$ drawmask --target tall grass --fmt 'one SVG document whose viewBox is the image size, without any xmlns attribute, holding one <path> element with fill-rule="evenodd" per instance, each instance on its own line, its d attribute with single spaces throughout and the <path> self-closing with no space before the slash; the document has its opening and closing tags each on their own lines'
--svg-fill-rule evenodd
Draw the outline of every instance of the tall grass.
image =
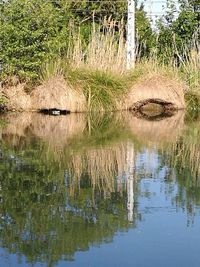
<svg viewBox="0 0 200 267">
<path fill-rule="evenodd" d="M 174 38 L 174 49 L 173 47 L 174 52 L 177 56 L 178 61 L 179 63 L 179 67 L 178 65 L 179 70 L 182 74 L 182 79 L 184 79 L 187 83 L 191 90 L 195 91 L 199 91 L 200 87 L 200 44 L 198 36 L 199 36 L 198 29 L 197 30 L 197 31 L 193 36 L 192 40 L 190 41 L 190 45 L 187 45 L 183 43 L 181 45 L 181 49 L 182 53 L 180 54 L 176 44 L 177 43 L 175 37 Z"/>
<path fill-rule="evenodd" d="M 94 22 L 93 25 L 88 43 L 84 44 L 82 40 L 80 31 L 73 31 L 71 41 L 68 48 L 67 59 L 68 64 L 65 65 L 65 78 L 74 86 L 82 86 L 87 102 L 87 111 L 108 111 L 117 110 L 121 99 L 125 95 L 128 88 L 128 81 L 125 76 L 121 76 L 126 72 L 126 46 L 124 36 L 124 24 L 123 20 L 118 22 L 105 18 L 101 26 L 96 26 Z"/>
<path fill-rule="evenodd" d="M 124 36 L 124 27 L 123 20 L 116 22 L 110 19 L 104 19 L 103 26 L 96 26 L 94 22 L 90 35 L 89 40 L 87 44 L 82 41 L 81 32 L 72 27 L 71 36 L 68 47 L 67 53 L 65 57 L 52 60 L 44 65 L 41 72 L 41 82 L 49 79 L 53 76 L 63 75 L 72 89 L 81 88 L 86 100 L 87 106 L 87 111 L 111 111 L 119 109 L 121 99 L 126 93 L 128 89 L 128 80 L 129 80 L 125 74 L 126 68 L 126 48 Z"/>
<path fill-rule="evenodd" d="M 126 70 L 126 44 L 124 36 L 124 28 L 125 30 L 123 18 L 121 21 L 115 21 L 110 18 L 105 18 L 101 26 L 97 26 L 94 22 L 90 35 L 88 44 L 83 43 L 80 31 L 81 30 L 77 31 L 73 29 L 72 34 L 68 48 L 67 57 L 70 63 L 73 68 L 82 68 L 90 70 L 98 70 L 106 72 L 111 72 L 117 74 L 123 74 Z"/>
<path fill-rule="evenodd" d="M 74 70 L 70 70 L 66 72 L 65 76 L 68 81 L 75 87 L 82 87 L 84 95 L 85 95 L 87 103 L 87 111 L 113 111 L 119 109 L 119 104 L 122 98 L 126 93 L 128 89 L 128 82 L 125 77 L 119 76 L 115 76 L 114 74 L 101 71 L 97 70 L 93 71 L 90 71 L 86 69 L 76 69 Z"/>
<path fill-rule="evenodd" d="M 179 71 L 181 79 L 184 80 L 187 85 L 187 91 L 185 92 L 185 96 L 188 108 L 190 110 L 200 111 L 200 44 L 197 38 L 195 37 L 193 41 L 193 46 L 191 50 L 185 49 L 185 54 L 184 59 L 180 57 L 180 64 Z"/>
<path fill-rule="evenodd" d="M 69 40 L 68 49 L 64 58 L 53 60 L 43 66 L 41 74 L 41 81 L 46 80 L 53 76 L 63 75 L 72 88 L 81 88 L 86 100 L 87 106 L 87 111 L 111 111 L 120 109 L 122 99 L 128 92 L 131 88 L 133 83 L 138 80 L 141 76 L 146 77 L 158 75 L 165 76 L 169 78 L 173 81 L 177 82 L 178 86 L 184 88 L 187 104 L 193 108 L 200 105 L 200 101 L 196 101 L 200 96 L 199 83 L 199 46 L 198 39 L 194 36 L 192 50 L 185 46 L 181 55 L 176 45 L 176 40 L 174 40 L 173 52 L 177 55 L 179 64 L 177 64 L 177 57 L 176 59 L 166 51 L 166 54 L 161 57 L 158 53 L 158 49 L 154 47 L 149 57 L 140 59 L 140 50 L 136 49 L 138 55 L 136 67 L 134 71 L 128 72 L 126 69 L 126 46 L 124 28 L 124 20 L 118 22 L 105 18 L 101 26 L 96 26 L 94 22 L 87 42 L 83 40 L 80 29 L 78 30 L 73 26 L 71 26 L 71 37 Z"/>
</svg>

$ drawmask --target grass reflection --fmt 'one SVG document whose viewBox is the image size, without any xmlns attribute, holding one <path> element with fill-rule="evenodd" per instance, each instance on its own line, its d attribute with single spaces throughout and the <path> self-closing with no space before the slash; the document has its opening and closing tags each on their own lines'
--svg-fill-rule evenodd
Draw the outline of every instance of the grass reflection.
<svg viewBox="0 0 200 267">
<path fill-rule="evenodd" d="M 141 218 L 136 204 L 140 195 L 139 180 L 148 177 L 154 177 L 167 166 L 166 177 L 168 181 L 176 179 L 179 187 L 178 195 L 172 201 L 184 208 L 187 199 L 187 208 L 190 212 L 195 206 L 200 204 L 199 189 L 199 131 L 197 126 L 184 124 L 184 114 L 178 113 L 172 117 L 158 121 L 144 120 L 126 112 L 99 116 L 86 116 L 82 114 L 73 114 L 69 116 L 54 117 L 31 113 L 9 114 L 3 117 L 7 124 L 1 130 L 0 181 L 1 185 L 0 220 L 0 239 L 3 247 L 7 248 L 10 252 L 25 255 L 28 262 L 44 262 L 51 266 L 61 259 L 72 260 L 76 251 L 81 250 L 87 250 L 91 244 L 99 244 L 103 242 L 111 242 L 114 235 L 117 231 L 126 231 L 131 227 L 135 227 Z M 147 163 L 136 166 L 137 156 L 148 150 L 151 164 L 153 152 L 159 151 L 155 174 L 147 167 Z"/>
</svg>

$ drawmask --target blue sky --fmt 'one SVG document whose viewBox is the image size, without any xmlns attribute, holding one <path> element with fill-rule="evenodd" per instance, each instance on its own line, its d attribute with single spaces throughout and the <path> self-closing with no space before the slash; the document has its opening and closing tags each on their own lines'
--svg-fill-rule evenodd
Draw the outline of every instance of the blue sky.
<svg viewBox="0 0 200 267">
<path fill-rule="evenodd" d="M 139 3 L 142 3 L 143 2 L 145 6 L 145 10 L 147 11 L 148 15 L 150 15 L 154 17 L 157 15 L 158 16 L 163 16 L 161 15 L 165 13 L 166 4 L 167 0 L 139 0 Z M 177 4 L 178 7 L 177 0 L 172 1 Z"/>
<path fill-rule="evenodd" d="M 164 14 L 163 7 L 164 6 L 166 6 L 166 0 L 148 0 L 144 1 L 140 0 L 139 3 L 144 2 L 145 8 L 146 12 L 147 10 L 148 15 L 152 15 L 154 17 L 155 15 L 162 16 L 163 12 Z"/>
<path fill-rule="evenodd" d="M 150 17 L 153 22 L 153 26 L 154 25 L 156 20 L 164 15 L 166 10 L 167 0 L 139 0 L 139 3 L 144 3 L 145 11 L 146 11 L 148 16 Z M 177 0 L 174 0 L 173 3 L 176 3 L 178 10 L 178 5 Z"/>
</svg>

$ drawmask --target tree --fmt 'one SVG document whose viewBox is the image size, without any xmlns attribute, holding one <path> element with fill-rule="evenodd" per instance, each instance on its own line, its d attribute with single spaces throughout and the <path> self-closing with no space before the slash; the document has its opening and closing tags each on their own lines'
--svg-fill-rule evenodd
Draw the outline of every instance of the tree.
<svg viewBox="0 0 200 267">
<path fill-rule="evenodd" d="M 26 0 L 11 0 L 5 2 L 1 0 L 0 11 L 0 61 L 3 73 L 9 75 L 17 75 L 22 78 L 31 79 L 36 79 L 42 62 L 48 58 L 52 54 L 59 53 L 65 45 L 65 39 L 67 29 L 66 24 L 66 18 L 61 16 L 59 10 L 52 5 L 51 1 L 47 1 L 43 0 L 39 1 L 35 0 L 30 1 Z"/>
<path fill-rule="evenodd" d="M 117 0 L 108 1 L 98 0 L 94 1 L 84 0 L 73 0 L 69 1 L 61 0 L 7 0 L 9 1 L 0 0 L 0 71 L 1 78 L 8 76 L 16 75 L 22 80 L 36 80 L 38 79 L 41 66 L 44 62 L 54 57 L 64 56 L 68 46 L 68 38 L 70 38 L 70 32 L 69 22 L 73 21 L 74 30 L 79 26 L 83 40 L 87 43 L 93 24 L 94 23 L 101 27 L 105 17 L 116 22 L 115 27 L 115 34 L 119 29 L 119 22 L 123 17 L 124 21 L 124 31 L 126 36 L 127 4 L 126 0 L 119 1 Z M 136 23 L 139 46 L 142 56 L 149 52 L 152 40 L 152 28 L 144 10 L 144 5 L 136 7 Z"/>
<path fill-rule="evenodd" d="M 195 46 L 199 39 L 200 35 L 199 27 L 200 25 L 200 13 L 195 11 L 198 9 L 198 1 L 194 1 L 180 0 L 178 1 L 180 8 L 179 13 L 177 10 L 177 8 L 173 1 L 168 0 L 167 10 L 166 14 L 164 18 L 158 22 L 158 28 L 159 32 L 158 37 L 158 52 L 160 56 L 164 55 L 165 59 L 167 58 L 166 55 L 168 52 L 168 59 L 173 58 L 178 59 L 177 64 L 179 64 L 178 58 L 187 59 L 187 53 Z M 178 15 L 176 18 L 175 12 L 178 12 Z"/>
</svg>

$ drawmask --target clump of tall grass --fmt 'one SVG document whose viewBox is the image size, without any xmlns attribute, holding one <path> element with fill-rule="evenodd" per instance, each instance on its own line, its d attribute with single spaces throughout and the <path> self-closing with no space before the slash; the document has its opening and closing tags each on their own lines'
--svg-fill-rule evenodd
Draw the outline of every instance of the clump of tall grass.
<svg viewBox="0 0 200 267">
<path fill-rule="evenodd" d="M 167 53 L 161 58 L 156 47 L 153 49 L 151 54 L 146 58 L 137 56 L 137 61 L 136 68 L 132 71 L 128 72 L 126 68 L 126 44 L 124 36 L 124 24 L 123 19 L 119 22 L 114 21 L 109 18 L 105 18 L 101 26 L 93 24 L 90 35 L 87 42 L 82 40 L 81 31 L 72 26 L 71 35 L 69 42 L 68 49 L 64 58 L 56 60 L 46 64 L 43 68 L 42 73 L 42 80 L 46 80 L 53 75 L 63 75 L 72 89 L 81 88 L 87 103 L 87 111 L 110 111 L 120 109 L 121 102 L 132 86 L 135 81 L 142 76 L 146 79 L 150 77 L 159 77 L 165 76 L 171 79 L 171 85 L 177 88 L 184 88 L 187 95 L 186 100 L 191 99 L 188 96 L 191 91 L 191 88 L 195 89 L 195 96 L 199 85 L 199 60 L 197 51 L 190 51 L 185 48 L 185 52 L 180 55 L 175 40 L 173 49 L 178 58 L 178 65 L 172 54 Z M 189 107 L 193 103 L 188 100 Z M 140 55 L 140 51 L 136 48 L 138 55 Z"/>
<path fill-rule="evenodd" d="M 62 68 L 63 60 L 59 57 L 55 58 L 54 58 L 44 63 L 41 68 L 39 79 L 40 83 L 42 83 L 52 78 L 52 77 L 63 76 L 63 66 Z"/>
<path fill-rule="evenodd" d="M 86 104 L 87 105 L 86 109 L 88 112 L 93 111 L 110 111 L 117 110 L 122 97 L 126 94 L 128 87 L 128 80 L 126 76 L 118 75 L 111 72 L 95 69 L 94 70 L 82 67 L 75 67 L 69 63 L 64 59 L 59 59 L 45 64 L 42 69 L 41 74 L 40 82 L 45 85 L 45 81 L 52 80 L 52 76 L 55 79 L 59 79 L 60 76 L 64 77 L 71 90 L 77 91 L 84 95 Z"/>
<path fill-rule="evenodd" d="M 65 72 L 65 78 L 75 87 L 82 87 L 84 95 L 85 95 L 87 104 L 87 111 L 110 111 L 117 110 L 122 97 L 124 96 L 127 90 L 127 81 L 125 77 L 119 76 L 115 76 L 114 74 L 98 70 L 90 71 L 86 69 L 72 69 Z"/>
<path fill-rule="evenodd" d="M 123 20 L 116 22 L 110 19 L 104 19 L 103 26 L 96 26 L 93 22 L 93 25 L 89 39 L 87 44 L 82 41 L 81 32 L 77 31 L 73 28 L 66 56 L 61 59 L 57 59 L 44 65 L 41 74 L 41 81 L 47 80 L 53 76 L 62 75 L 67 81 L 71 88 L 81 88 L 85 97 L 87 105 L 87 111 L 111 111 L 120 109 L 122 99 L 125 95 L 130 87 L 130 80 L 136 80 L 140 73 L 132 75 L 126 73 L 126 46 L 124 36 L 124 27 Z"/>
<path fill-rule="evenodd" d="M 195 40 L 194 39 L 195 43 L 192 50 L 190 51 L 185 50 L 185 60 L 182 59 L 181 62 L 179 69 L 179 74 L 180 72 L 181 79 L 185 81 L 188 87 L 187 86 L 188 89 L 185 94 L 185 97 L 187 104 L 189 110 L 199 111 L 200 109 L 200 53 L 199 55 L 200 47 L 200 43 Z"/>
<path fill-rule="evenodd" d="M 126 70 L 126 44 L 124 36 L 125 35 L 124 31 L 125 27 L 123 19 L 120 21 L 115 21 L 110 18 L 104 18 L 102 25 L 96 26 L 94 22 L 92 28 L 90 35 L 88 43 L 85 44 L 82 40 L 80 31 L 72 30 L 70 41 L 68 46 L 67 57 L 71 64 L 73 68 L 82 68 L 90 70 L 97 70 L 106 72 L 110 72 L 118 74 L 123 74 Z"/>
<path fill-rule="evenodd" d="M 73 32 L 70 44 L 68 48 L 67 56 L 67 62 L 65 70 L 65 78 L 74 86 L 82 86 L 87 102 L 87 111 L 93 111 L 97 110 L 104 111 L 110 111 L 118 109 L 119 102 L 127 90 L 127 80 L 125 76 L 121 76 L 126 72 L 126 46 L 124 38 L 124 24 L 123 20 L 118 22 L 114 21 L 110 18 L 105 18 L 101 26 L 96 26 L 94 22 L 93 24 L 88 43 L 84 44 L 81 37 L 80 31 L 75 33 Z"/>
<path fill-rule="evenodd" d="M 182 78 L 186 81 L 188 85 L 190 90 L 195 91 L 199 91 L 200 87 L 200 45 L 198 35 L 198 30 L 193 36 L 192 40 L 190 41 L 190 45 L 182 43 L 181 48 L 181 52 L 180 54 L 178 47 L 177 49 L 176 40 L 174 36 L 174 52 L 176 55 L 178 62 L 178 68 L 181 74 L 182 74 Z"/>
</svg>

